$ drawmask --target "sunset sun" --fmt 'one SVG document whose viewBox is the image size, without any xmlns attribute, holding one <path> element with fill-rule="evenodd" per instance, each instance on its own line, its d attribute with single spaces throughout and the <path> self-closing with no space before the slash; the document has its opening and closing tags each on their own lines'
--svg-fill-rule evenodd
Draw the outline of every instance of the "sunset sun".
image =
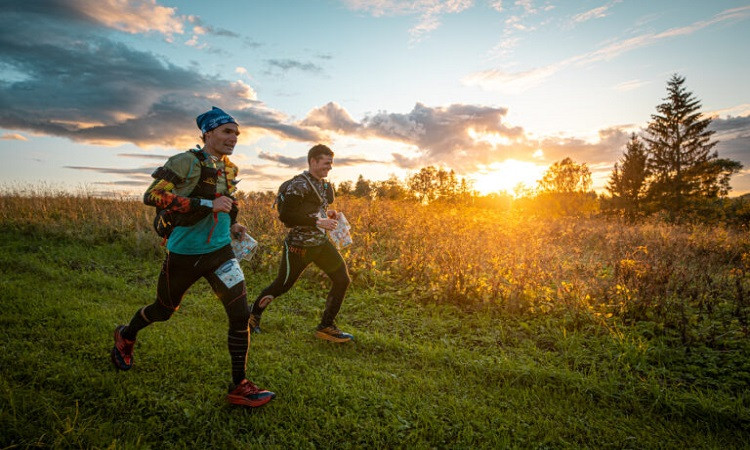
<svg viewBox="0 0 750 450">
<path fill-rule="evenodd" d="M 528 188 L 534 187 L 546 169 L 547 165 L 540 165 L 530 162 L 509 159 L 502 162 L 493 163 L 488 166 L 486 171 L 479 172 L 474 177 L 475 181 L 474 188 L 482 194 L 486 194 L 503 191 L 510 193 L 521 183 Z"/>
</svg>

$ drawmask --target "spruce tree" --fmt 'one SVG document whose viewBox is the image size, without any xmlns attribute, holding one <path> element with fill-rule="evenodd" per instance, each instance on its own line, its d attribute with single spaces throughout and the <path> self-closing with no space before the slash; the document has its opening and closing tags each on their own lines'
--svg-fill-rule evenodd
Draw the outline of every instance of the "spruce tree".
<svg viewBox="0 0 750 450">
<path fill-rule="evenodd" d="M 648 125 L 644 139 L 648 145 L 648 167 L 653 177 L 649 185 L 649 196 L 657 207 L 678 214 L 690 206 L 692 200 L 699 198 L 708 190 L 706 184 L 711 185 L 718 183 L 718 177 L 708 176 L 707 169 L 716 167 L 714 163 L 718 157 L 717 153 L 711 151 L 717 142 L 712 140 L 713 131 L 708 129 L 712 119 L 708 117 L 703 117 L 700 111 L 701 103 L 684 86 L 685 78 L 674 74 L 667 84 L 668 94 L 663 103 L 657 106 L 657 114 L 652 114 L 652 120 Z"/>
<path fill-rule="evenodd" d="M 606 188 L 612 197 L 612 207 L 617 210 L 622 211 L 628 220 L 632 220 L 642 212 L 642 202 L 646 192 L 646 183 L 649 172 L 647 166 L 648 154 L 644 144 L 634 132 L 626 146 L 626 150 L 620 161 L 616 162 L 608 184 Z"/>
</svg>

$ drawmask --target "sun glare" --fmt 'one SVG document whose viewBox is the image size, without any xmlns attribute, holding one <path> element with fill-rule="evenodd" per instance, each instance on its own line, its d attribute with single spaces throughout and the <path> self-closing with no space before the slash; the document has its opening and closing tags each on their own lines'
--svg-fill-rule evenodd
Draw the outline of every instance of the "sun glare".
<svg viewBox="0 0 750 450">
<path fill-rule="evenodd" d="M 478 172 L 474 177 L 475 181 L 474 188 L 484 195 L 495 192 L 505 191 L 512 195 L 515 188 L 521 184 L 528 188 L 532 188 L 536 186 L 536 182 L 540 179 L 547 168 L 547 165 L 539 165 L 532 162 L 519 161 L 513 159 L 509 159 L 502 162 L 491 163 L 485 171 Z"/>
</svg>

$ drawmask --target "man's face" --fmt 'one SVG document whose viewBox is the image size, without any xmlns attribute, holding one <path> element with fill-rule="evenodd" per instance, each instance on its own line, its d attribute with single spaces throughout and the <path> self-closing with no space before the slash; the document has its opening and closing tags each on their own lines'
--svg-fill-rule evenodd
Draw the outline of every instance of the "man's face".
<svg viewBox="0 0 750 450">
<path fill-rule="evenodd" d="M 309 163 L 309 172 L 314 176 L 319 179 L 325 178 L 328 174 L 328 173 L 332 168 L 333 161 L 333 157 L 328 155 L 322 155 L 316 158 L 312 158 Z"/>
<path fill-rule="evenodd" d="M 226 123 L 204 134 L 205 146 L 208 151 L 218 155 L 231 155 L 237 142 L 237 139 L 240 133 L 237 124 L 233 123 Z"/>
</svg>

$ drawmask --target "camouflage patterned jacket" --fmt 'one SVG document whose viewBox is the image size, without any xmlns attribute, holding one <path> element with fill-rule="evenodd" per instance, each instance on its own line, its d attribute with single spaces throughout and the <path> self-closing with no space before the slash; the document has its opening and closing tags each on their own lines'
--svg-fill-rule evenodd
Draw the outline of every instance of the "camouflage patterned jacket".
<svg viewBox="0 0 750 450">
<path fill-rule="evenodd" d="M 325 231 L 314 226 L 318 218 L 325 218 L 328 207 L 334 200 L 334 194 L 332 186 L 326 181 L 317 179 L 305 171 L 309 181 L 301 174 L 294 177 L 287 187 L 284 195 L 285 199 L 279 210 L 279 215 L 282 221 L 290 227 L 286 240 L 288 245 L 296 247 L 308 247 L 320 245 L 326 242 L 327 238 Z M 314 192 L 310 182 L 311 181 L 321 198 Z"/>
</svg>

